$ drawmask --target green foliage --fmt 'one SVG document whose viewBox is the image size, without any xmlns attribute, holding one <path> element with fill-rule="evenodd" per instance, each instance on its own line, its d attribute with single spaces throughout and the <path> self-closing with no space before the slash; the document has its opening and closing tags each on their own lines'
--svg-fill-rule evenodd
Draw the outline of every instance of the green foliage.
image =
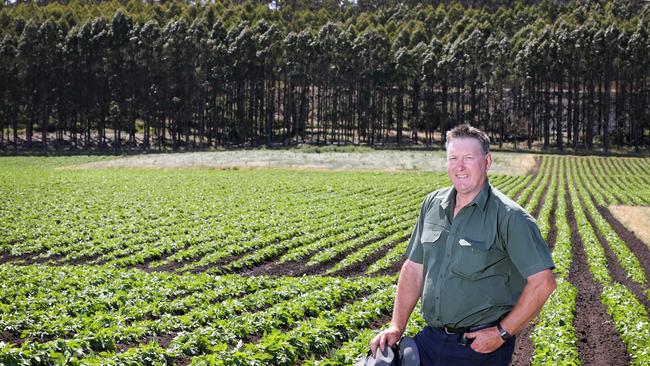
<svg viewBox="0 0 650 366">
<path fill-rule="evenodd" d="M 385 323 L 393 304 L 396 276 L 245 276 L 238 274 L 273 263 L 277 270 L 290 265 L 319 266 L 322 273 L 354 268 L 355 272 L 377 273 L 402 261 L 419 202 L 426 193 L 449 183 L 443 174 L 407 174 L 263 170 L 165 169 L 103 169 L 81 170 L 61 169 L 76 164 L 102 162 L 106 157 L 63 157 L 55 158 L 0 158 L 0 243 L 4 263 L 0 267 L 0 328 L 10 341 L 0 342 L 0 363 L 10 365 L 46 364 L 167 365 L 189 357 L 196 365 L 291 365 L 299 361 L 312 365 L 350 364 L 366 352 L 368 342 Z M 626 273 L 649 296 L 638 260 L 599 212 L 593 191 L 610 200 L 630 199 L 638 185 L 625 182 L 649 179 L 649 159 L 613 159 L 543 156 L 537 177 L 492 176 L 490 182 L 503 191 L 518 192 L 521 205 L 532 208 L 544 200 L 537 219 L 543 229 L 555 223 L 556 235 L 546 239 L 555 241 L 553 256 L 558 287 L 541 312 L 532 332 L 532 365 L 580 364 L 574 324 L 577 289 L 568 281 L 573 245 L 583 245 L 591 273 L 603 288 L 601 299 L 636 366 L 648 364 L 648 314 L 630 290 L 613 280 L 602 245 L 605 240 Z M 418 312 L 413 314 L 406 334 L 414 334 L 425 324 Z M 572 211 L 577 223 L 579 241 L 573 242 L 569 218 Z M 359 268 L 369 257 L 390 246 L 383 258 Z M 603 178 L 588 183 L 591 174 Z"/>
<path fill-rule="evenodd" d="M 469 6 L 464 2 L 443 2 L 435 5 L 415 2 L 369 4 L 329 1 L 253 2 L 187 2 L 91 1 L 20 3 L 0 7 L 0 40 L 7 45 L 0 56 L 0 127 L 16 135 L 0 139 L 0 147 L 12 145 L 16 153 L 22 141 L 27 149 L 47 140 L 58 149 L 156 149 L 207 148 L 231 144 L 344 143 L 384 144 L 422 141 L 414 131 L 424 132 L 426 145 L 434 144 L 434 132 L 445 133 L 451 126 L 465 122 L 484 126 L 501 143 L 515 139 L 526 129 L 529 145 L 541 138 L 545 149 L 552 145 L 551 129 L 555 129 L 555 147 L 565 149 L 563 130 L 574 125 L 572 148 L 593 150 L 594 139 L 600 140 L 604 151 L 616 146 L 633 145 L 636 153 L 644 144 L 645 112 L 631 108 L 647 95 L 646 72 L 649 66 L 647 8 L 631 1 L 556 4 L 552 2 L 480 2 L 480 6 Z M 626 91 L 616 95 L 610 92 L 612 82 Z M 615 97 L 619 107 L 611 114 L 609 101 Z M 616 126 L 610 126 L 606 117 L 616 113 Z M 523 124 L 528 119 L 539 125 L 532 129 Z M 605 128 L 592 129 L 594 123 L 605 124 Z M 556 109 L 558 98 L 566 110 Z M 9 51 L 14 41 L 19 52 Z M 617 133 L 610 142 L 609 130 Z M 580 98 L 579 87 L 587 92 Z M 41 131 L 40 142 L 34 133 Z"/>
<path fill-rule="evenodd" d="M 547 302 L 539 316 L 539 320 L 536 325 L 531 336 L 534 348 L 531 365 L 569 365 L 576 366 L 582 364 L 577 347 L 577 339 L 573 325 L 573 321 L 575 317 L 575 310 L 577 289 L 565 279 L 560 279 L 556 289 Z"/>
<path fill-rule="evenodd" d="M 626 287 L 618 283 L 612 283 L 611 285 L 605 286 L 601 295 L 601 300 L 606 306 L 608 312 L 613 318 L 615 327 L 619 333 L 629 352 L 632 358 L 631 365 L 647 365 L 650 361 L 650 323 L 648 319 L 648 315 L 644 307 Z"/>
</svg>

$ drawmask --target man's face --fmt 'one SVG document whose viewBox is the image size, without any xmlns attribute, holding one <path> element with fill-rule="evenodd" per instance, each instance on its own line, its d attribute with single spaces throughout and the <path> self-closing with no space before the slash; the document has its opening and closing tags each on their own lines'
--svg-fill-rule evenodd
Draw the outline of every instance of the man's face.
<svg viewBox="0 0 650 366">
<path fill-rule="evenodd" d="M 484 183 L 491 164 L 491 157 L 490 153 L 483 155 L 480 142 L 473 138 L 455 138 L 449 140 L 447 148 L 447 168 L 448 174 L 454 186 L 459 194 L 466 196 L 472 199 L 480 192 Z"/>
</svg>

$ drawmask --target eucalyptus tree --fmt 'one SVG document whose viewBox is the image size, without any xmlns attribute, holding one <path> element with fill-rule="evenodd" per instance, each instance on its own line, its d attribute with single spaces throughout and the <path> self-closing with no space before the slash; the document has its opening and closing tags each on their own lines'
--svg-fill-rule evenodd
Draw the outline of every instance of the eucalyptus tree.
<svg viewBox="0 0 650 366">
<path fill-rule="evenodd" d="M 78 98 L 80 105 L 75 118 L 71 119 L 73 133 L 77 133 L 77 123 L 81 129 L 83 145 L 88 149 L 92 144 L 92 134 L 93 126 L 97 129 L 100 147 L 104 146 L 106 141 L 105 130 L 106 121 L 110 116 L 110 105 L 111 107 L 109 84 L 107 70 L 109 69 L 107 53 L 110 42 L 110 27 L 104 18 L 97 18 L 86 21 L 77 33 L 77 49 L 79 57 L 78 82 L 79 89 Z"/>
<path fill-rule="evenodd" d="M 108 59 L 108 74 L 107 76 L 110 105 L 109 113 L 113 131 L 113 141 L 112 145 L 114 149 L 120 149 L 122 138 L 121 133 L 124 127 L 129 128 L 131 143 L 134 143 L 135 128 L 130 124 L 135 124 L 135 117 L 129 111 L 130 107 L 127 101 L 132 100 L 133 94 L 132 79 L 127 75 L 129 66 L 129 42 L 133 28 L 133 21 L 120 10 L 117 10 L 113 17 L 108 32 L 108 47 L 107 51 Z M 98 122 L 100 131 L 104 131 L 104 116 L 100 116 Z M 129 125 L 124 125 L 127 120 Z"/>
<path fill-rule="evenodd" d="M 637 154 L 640 150 L 642 142 L 644 129 L 647 119 L 647 107 L 649 100 L 649 92 L 647 83 L 650 66 L 650 38 L 648 35 L 647 22 L 639 21 L 627 44 L 627 52 L 630 57 L 630 66 L 632 66 L 629 71 L 632 77 L 631 86 L 631 99 L 629 104 L 630 112 L 630 127 L 629 131 L 634 149 Z"/>
<path fill-rule="evenodd" d="M 208 83 L 210 84 L 208 102 L 210 114 L 210 131 L 208 135 L 208 142 L 209 146 L 213 142 L 220 144 L 224 144 L 226 140 L 226 119 L 225 115 L 226 111 L 228 65 L 229 65 L 228 45 L 226 43 L 227 30 L 221 21 L 217 20 L 213 24 L 209 34 L 209 40 L 207 45 L 210 52 L 208 62 L 209 67 L 208 78 Z"/>
<path fill-rule="evenodd" d="M 601 62 L 600 73 L 600 77 L 601 81 L 599 86 L 600 96 L 599 120 L 602 125 L 600 129 L 602 134 L 602 148 L 604 152 L 608 152 L 610 145 L 610 132 L 611 98 L 611 85 L 614 78 L 614 60 L 621 50 L 618 44 L 620 30 L 614 24 L 610 24 L 605 31 L 600 30 L 596 35 L 594 41 L 594 46 L 598 49 L 599 57 Z"/>
<path fill-rule="evenodd" d="M 487 122 L 481 115 L 481 92 L 484 91 L 484 82 L 487 78 L 486 74 L 489 74 L 490 65 L 488 61 L 486 44 L 487 40 L 486 32 L 482 31 L 479 24 L 468 34 L 459 35 L 460 45 L 464 52 L 463 58 L 464 72 L 464 84 L 469 86 L 470 96 L 469 111 L 465 121 L 477 125 L 482 121 Z M 482 127 L 487 129 L 487 124 Z"/>
<path fill-rule="evenodd" d="M 581 70 L 583 75 L 583 95 L 585 99 L 583 102 L 583 110 L 585 138 L 585 145 L 587 150 L 593 150 L 594 130 L 595 110 L 598 109 L 597 100 L 596 88 L 599 81 L 599 69 L 601 64 L 598 45 L 594 41 L 599 30 L 596 22 L 593 19 L 581 26 L 582 30 L 581 44 L 583 53 Z"/>
<path fill-rule="evenodd" d="M 314 40 L 315 58 L 314 73 L 315 81 L 317 88 L 317 119 L 319 127 L 316 142 L 320 143 L 322 134 L 323 142 L 327 142 L 329 134 L 329 142 L 337 141 L 337 132 L 340 128 L 338 124 L 339 121 L 340 89 L 335 87 L 343 81 L 341 78 L 341 70 L 343 66 L 340 61 L 342 57 L 339 53 L 339 44 L 343 30 L 339 23 L 329 22 L 320 28 Z"/>
<path fill-rule="evenodd" d="M 47 151 L 48 141 L 48 133 L 50 129 L 49 123 L 50 119 L 56 120 L 55 110 L 60 94 L 62 86 L 61 72 L 63 63 L 61 45 L 63 39 L 59 24 L 50 18 L 40 25 L 38 34 L 39 56 L 42 69 L 42 79 L 39 83 L 43 97 L 40 116 L 41 140 L 43 144 L 43 149 Z M 62 126 L 58 123 L 54 126 L 53 131 Z"/>
<path fill-rule="evenodd" d="M 58 123 L 63 124 L 64 128 L 70 136 L 70 148 L 76 148 L 77 144 L 77 117 L 83 110 L 87 110 L 88 106 L 82 104 L 81 96 L 82 96 L 84 70 L 82 68 L 82 64 L 80 50 L 79 33 L 81 28 L 78 24 L 70 28 L 64 39 L 62 49 L 64 62 L 62 66 L 62 75 L 63 83 L 60 98 L 60 105 L 58 108 Z M 63 136 L 58 136 L 59 143 L 63 144 Z"/>
<path fill-rule="evenodd" d="M 393 77 L 393 81 L 396 86 L 395 94 L 396 102 L 395 110 L 396 120 L 396 139 L 398 144 L 402 144 L 405 109 L 405 102 L 406 92 L 414 70 L 416 66 L 414 63 L 413 55 L 409 50 L 409 41 L 407 29 L 402 29 L 394 40 L 392 45 L 393 53 L 393 71 L 390 75 Z"/>
<path fill-rule="evenodd" d="M 381 121 L 380 114 L 382 106 L 380 93 L 386 85 L 390 64 L 390 45 L 387 36 L 381 31 L 371 28 L 358 36 L 354 43 L 354 51 L 359 61 L 358 65 L 360 73 L 356 90 L 357 96 L 356 116 L 358 120 L 357 131 L 360 140 L 370 144 L 374 144 L 376 130 L 381 131 L 381 126 L 377 126 L 377 122 Z"/>
<path fill-rule="evenodd" d="M 529 33 L 519 45 L 516 49 L 516 53 L 514 67 L 517 79 L 513 88 L 513 101 L 518 112 L 516 117 L 521 124 L 522 119 L 526 121 L 527 139 L 527 143 L 529 150 L 532 146 L 533 126 L 533 120 L 536 109 L 536 100 L 534 95 L 531 95 L 531 91 L 534 92 L 536 83 L 536 73 L 535 69 L 536 61 L 537 41 L 536 36 Z M 522 31 L 517 36 L 521 36 Z"/>
<path fill-rule="evenodd" d="M 551 26 L 547 24 L 538 38 L 535 69 L 537 82 L 534 88 L 531 92 L 536 92 L 538 96 L 536 104 L 538 108 L 537 115 L 542 128 L 543 149 L 546 150 L 550 148 L 551 107 L 551 87 L 554 77 L 553 72 L 555 68 L 554 64 L 557 57 L 557 47 L 552 32 Z"/>
<path fill-rule="evenodd" d="M 172 148 L 176 151 L 182 144 L 189 145 L 190 128 L 190 90 L 191 86 L 189 82 L 192 78 L 191 40 L 188 36 L 188 26 L 183 18 L 175 20 L 170 20 L 162 30 L 162 38 L 163 72 L 166 76 L 162 85 L 163 114 L 169 121 L 167 128 L 170 134 L 172 142 Z M 161 134 L 165 136 L 165 127 Z"/>
<path fill-rule="evenodd" d="M 555 44 L 552 74 L 556 84 L 556 97 L 557 108 L 555 121 L 556 143 L 558 150 L 564 151 L 564 131 L 567 130 L 567 138 L 571 139 L 572 119 L 573 115 L 572 111 L 573 101 L 572 92 L 573 94 L 572 79 L 579 77 L 572 71 L 577 62 L 574 57 L 576 52 L 575 43 L 571 27 L 563 18 L 554 24 L 553 36 Z M 565 83 L 567 92 L 566 113 L 564 113 L 564 97 Z"/>
<path fill-rule="evenodd" d="M 144 149 L 155 143 L 162 150 L 170 137 L 173 148 L 234 143 L 271 144 L 275 141 L 358 142 L 373 144 L 391 140 L 397 131 L 397 143 L 404 143 L 404 129 L 410 130 L 412 142 L 418 142 L 418 130 L 430 143 L 434 131 L 443 135 L 451 126 L 464 122 L 480 124 L 500 143 L 524 130 L 530 144 L 542 140 L 544 148 L 569 146 L 592 149 L 595 141 L 606 151 L 614 144 L 630 144 L 640 151 L 648 128 L 648 7 L 630 2 L 519 5 L 512 7 L 466 7 L 459 3 L 430 6 L 411 2 L 360 11 L 362 7 L 348 4 L 338 9 L 329 1 L 325 10 L 309 4 L 282 5 L 278 11 L 253 2 L 200 5 L 128 3 L 125 7 L 79 4 L 42 6 L 17 4 L 0 10 L 0 38 L 2 42 L 0 100 L 0 145 L 5 142 L 5 129 L 13 130 L 15 143 L 23 138 L 31 146 L 36 130 L 44 142 L 62 143 L 66 140 L 77 149 L 79 135 L 84 146 L 105 148 L 111 142 L 117 150 L 128 132 L 128 146 L 134 146 L 141 123 Z M 54 141 L 47 132 L 54 130 Z"/>
<path fill-rule="evenodd" d="M 433 140 L 433 131 L 437 126 L 437 120 L 435 114 L 435 106 L 436 102 L 435 95 L 432 90 L 428 90 L 424 88 L 422 83 L 425 78 L 423 67 L 424 61 L 427 55 L 428 47 L 424 42 L 419 42 L 407 51 L 411 54 L 411 58 L 412 64 L 408 71 L 410 75 L 411 88 L 411 95 L 410 99 L 411 103 L 410 122 L 412 139 L 416 144 L 418 141 L 418 136 L 417 131 L 424 130 L 426 143 L 431 144 Z"/>
<path fill-rule="evenodd" d="M 162 55 L 161 30 L 156 20 L 149 20 L 143 26 L 138 29 L 138 35 L 134 34 L 130 40 L 135 43 L 134 47 L 135 69 L 133 84 L 136 89 L 137 101 L 143 122 L 143 144 L 145 149 L 150 147 L 151 141 L 151 128 L 154 128 L 158 149 L 161 149 L 164 142 L 164 138 L 161 133 L 163 129 L 164 120 L 160 112 L 160 108 L 162 105 L 161 96 L 162 74 L 163 66 L 160 61 Z"/>
<path fill-rule="evenodd" d="M 190 53 L 191 51 L 190 59 L 192 71 L 190 74 L 191 78 L 185 82 L 190 84 L 189 89 L 190 99 L 189 103 L 190 111 L 190 118 L 194 123 L 189 126 L 192 131 L 192 146 L 200 145 L 202 148 L 205 143 L 204 138 L 209 127 L 207 109 L 211 85 L 209 81 L 209 75 L 212 64 L 212 42 L 210 42 L 208 24 L 204 18 L 198 18 L 193 21 L 188 31 Z M 199 140 L 197 144 L 197 136 Z"/>
<path fill-rule="evenodd" d="M 587 51 L 584 38 L 586 35 L 585 27 L 582 25 L 576 27 L 572 33 L 571 37 L 575 42 L 575 50 L 573 66 L 570 71 L 570 74 L 575 75 L 573 78 L 572 89 L 573 99 L 572 138 L 572 146 L 574 150 L 578 150 L 580 138 L 580 128 L 582 123 L 585 119 L 584 113 L 585 99 L 583 95 L 582 87 L 584 83 L 585 78 L 583 70 L 583 59 Z"/>
<path fill-rule="evenodd" d="M 20 89 L 19 85 L 17 60 L 17 52 L 16 43 L 13 37 L 7 34 L 3 38 L 0 42 L 0 138 L 0 148 L 5 146 L 5 129 L 11 127 L 13 132 L 13 146 L 14 152 L 17 152 L 18 144 L 18 126 L 17 109 L 20 104 L 19 95 Z M 9 139 L 7 135 L 6 139 L 8 144 Z"/>
<path fill-rule="evenodd" d="M 18 44 L 18 56 L 19 74 L 22 92 L 21 97 L 24 108 L 24 118 L 26 130 L 25 135 L 28 149 L 32 144 L 33 129 L 37 121 L 38 110 L 37 109 L 40 104 L 42 96 L 41 93 L 42 88 L 39 88 L 39 84 L 42 80 L 41 78 L 42 71 L 39 60 L 38 35 L 39 27 L 35 20 L 29 20 L 23 29 Z"/>
<path fill-rule="evenodd" d="M 509 78 L 511 78 L 509 54 L 510 54 L 511 42 L 508 36 L 504 34 L 491 34 L 486 43 L 486 47 L 489 51 L 489 58 L 491 66 L 488 72 L 486 81 L 487 107 L 488 116 L 484 117 L 490 124 L 492 131 L 497 131 L 497 140 L 501 148 L 505 139 L 512 129 L 510 115 L 512 109 L 511 105 L 512 101 L 507 98 L 505 93 Z M 488 106 L 492 99 L 492 109 Z"/>
<path fill-rule="evenodd" d="M 252 137 L 255 130 L 252 124 L 252 111 L 254 96 L 251 92 L 253 80 L 256 78 L 255 72 L 257 44 L 258 35 L 246 20 L 229 30 L 225 42 L 228 48 L 227 50 L 230 61 L 228 74 L 231 82 L 229 96 L 228 110 L 234 113 L 234 117 L 231 112 L 230 121 L 232 128 L 229 132 L 231 139 L 236 142 L 241 143 Z"/>
<path fill-rule="evenodd" d="M 465 85 L 466 76 L 465 72 L 466 68 L 465 66 L 467 58 L 464 48 L 464 44 L 461 40 L 457 39 L 449 44 L 446 49 L 446 53 L 443 60 L 445 65 L 445 70 L 450 74 L 450 82 L 452 94 L 452 102 L 453 106 L 450 114 L 452 117 L 452 121 L 451 125 L 457 125 L 465 122 L 465 105 L 464 101 Z"/>
<path fill-rule="evenodd" d="M 433 62 L 437 58 L 437 63 L 431 66 L 428 70 L 433 69 L 434 75 L 439 75 L 436 79 L 439 84 L 441 111 L 442 114 L 440 123 L 441 143 L 444 148 L 446 141 L 446 132 L 452 128 L 455 121 L 453 111 L 453 106 L 452 99 L 450 95 L 453 91 L 454 80 L 453 78 L 455 66 L 454 55 L 451 51 L 451 44 L 442 44 L 438 45 L 434 43 L 436 39 L 432 39 L 431 46 L 432 51 L 438 50 L 437 56 L 431 56 Z M 425 76 L 427 73 L 427 69 L 425 68 Z M 425 57 L 425 66 L 427 61 Z"/>
<path fill-rule="evenodd" d="M 293 138 L 299 137 L 304 142 L 306 138 L 307 127 L 306 125 L 309 109 L 309 91 L 308 87 L 310 83 L 311 71 L 314 56 L 312 38 L 309 30 L 304 30 L 299 33 L 293 32 L 288 33 L 284 39 L 283 43 L 284 53 L 284 63 L 282 71 L 284 74 L 284 90 L 283 97 L 284 103 L 283 108 L 284 114 L 285 142 Z"/>
<path fill-rule="evenodd" d="M 622 29 L 616 41 L 619 48 L 616 56 L 613 62 L 615 94 L 615 100 L 614 105 L 616 118 L 615 119 L 615 128 L 614 143 L 620 148 L 624 143 L 624 134 L 625 130 L 624 125 L 629 119 L 627 115 L 628 109 L 624 107 L 627 99 L 628 89 L 628 71 L 631 68 L 630 59 L 627 48 L 630 35 L 626 29 Z"/>
<path fill-rule="evenodd" d="M 335 88 L 334 108 L 334 121 L 337 128 L 337 133 L 336 140 L 339 141 L 349 142 L 353 141 L 354 121 L 354 100 L 355 86 L 358 79 L 360 66 L 355 51 L 355 41 L 358 35 L 354 27 L 350 24 L 340 35 L 335 43 L 335 51 L 334 61 L 337 84 Z"/>
</svg>

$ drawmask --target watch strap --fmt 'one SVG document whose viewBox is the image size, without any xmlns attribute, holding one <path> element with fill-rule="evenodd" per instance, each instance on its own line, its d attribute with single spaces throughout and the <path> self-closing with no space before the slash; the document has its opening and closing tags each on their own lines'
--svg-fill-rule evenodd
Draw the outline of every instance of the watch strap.
<svg viewBox="0 0 650 366">
<path fill-rule="evenodd" d="M 498 324 L 496 325 L 499 332 L 501 338 L 505 341 L 507 341 L 512 338 L 512 335 L 503 328 L 500 323 L 496 323 Z"/>
</svg>

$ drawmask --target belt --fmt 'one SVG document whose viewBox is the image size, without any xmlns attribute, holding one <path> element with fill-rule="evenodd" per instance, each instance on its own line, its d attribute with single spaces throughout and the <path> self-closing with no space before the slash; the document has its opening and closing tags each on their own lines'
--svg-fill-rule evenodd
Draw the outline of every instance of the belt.
<svg viewBox="0 0 650 366">
<path fill-rule="evenodd" d="M 501 319 L 495 321 L 483 324 L 466 327 L 461 327 L 455 328 L 446 326 L 438 328 L 448 334 L 452 334 L 461 335 L 465 333 L 478 331 L 484 329 L 489 328 L 495 326 L 499 323 Z"/>
</svg>

